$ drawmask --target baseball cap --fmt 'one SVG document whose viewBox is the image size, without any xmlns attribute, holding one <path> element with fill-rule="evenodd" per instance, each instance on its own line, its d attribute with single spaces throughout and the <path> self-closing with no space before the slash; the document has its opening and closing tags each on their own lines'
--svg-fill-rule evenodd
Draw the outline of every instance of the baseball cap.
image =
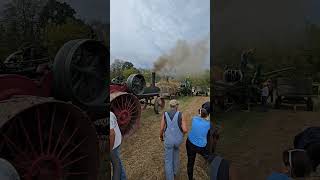
<svg viewBox="0 0 320 180">
<path fill-rule="evenodd" d="M 169 105 L 174 107 L 180 104 L 179 103 L 177 100 L 173 99 L 174 100 L 170 100 Z"/>
</svg>

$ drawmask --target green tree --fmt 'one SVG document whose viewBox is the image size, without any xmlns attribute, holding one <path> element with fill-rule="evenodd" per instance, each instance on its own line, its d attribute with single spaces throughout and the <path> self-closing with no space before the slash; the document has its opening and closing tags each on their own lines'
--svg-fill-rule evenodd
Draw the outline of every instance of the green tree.
<svg viewBox="0 0 320 180">
<path fill-rule="evenodd" d="M 40 13 L 40 25 L 43 27 L 50 23 L 51 24 L 61 25 L 67 23 L 67 20 L 70 19 L 75 19 L 74 15 L 76 14 L 76 11 L 68 4 L 64 2 L 59 2 L 55 0 L 48 0 L 47 4 L 45 5 Z"/>
<path fill-rule="evenodd" d="M 125 78 L 126 79 L 132 74 L 140 73 L 139 72 L 139 70 L 133 67 L 126 69 L 123 70 L 123 75 Z"/>
<path fill-rule="evenodd" d="M 90 27 L 80 22 L 73 19 L 68 19 L 66 23 L 64 24 L 59 25 L 53 24 L 48 24 L 46 28 L 47 28 L 47 42 L 46 46 L 48 47 L 50 56 L 53 57 L 55 56 L 57 52 L 66 42 L 71 40 L 85 38 L 89 38 L 90 36 Z"/>
<path fill-rule="evenodd" d="M 111 64 L 110 71 L 111 69 L 111 74 L 110 72 L 111 76 L 110 77 L 111 79 L 122 75 L 122 67 L 124 63 L 125 62 L 119 59 L 117 59 Z"/>
<path fill-rule="evenodd" d="M 111 65 L 111 69 L 110 67 L 111 73 L 111 79 L 120 76 L 124 76 L 126 78 L 130 76 L 132 74 L 136 73 L 140 73 L 140 71 L 136 68 L 134 66 L 131 62 L 125 61 L 118 59 L 116 59 Z"/>
</svg>

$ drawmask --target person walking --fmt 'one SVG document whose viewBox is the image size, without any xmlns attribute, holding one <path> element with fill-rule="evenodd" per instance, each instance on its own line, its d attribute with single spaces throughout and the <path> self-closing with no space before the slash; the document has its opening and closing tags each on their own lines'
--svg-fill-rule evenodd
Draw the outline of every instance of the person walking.
<svg viewBox="0 0 320 180">
<path fill-rule="evenodd" d="M 117 121 L 117 119 L 114 113 L 110 111 L 110 156 L 113 169 L 113 173 L 112 180 L 126 180 L 126 176 L 124 167 L 123 166 L 120 157 L 120 147 L 122 139 L 122 135 L 119 127 Z"/>
<path fill-rule="evenodd" d="M 202 107 L 199 111 L 200 116 L 194 116 L 192 119 L 192 126 L 190 132 L 186 141 L 186 147 L 188 159 L 187 167 L 187 171 L 189 179 L 189 180 L 193 180 L 193 171 L 196 154 L 200 154 L 201 155 L 206 159 L 208 158 L 208 152 L 206 147 L 207 143 L 207 137 L 210 127 L 211 127 L 210 122 L 208 116 L 209 115 L 206 109 Z"/>
<path fill-rule="evenodd" d="M 268 79 L 267 82 L 269 93 L 268 92 L 269 96 L 268 99 L 270 96 L 270 102 L 273 103 L 274 95 L 273 97 L 274 91 L 273 83 L 271 79 Z"/>
<path fill-rule="evenodd" d="M 266 83 L 264 83 L 263 86 L 261 96 L 262 105 L 263 111 L 267 111 L 267 100 L 269 96 L 269 89 Z"/>
<path fill-rule="evenodd" d="M 185 119 L 182 115 L 182 113 L 178 111 L 179 102 L 176 100 L 172 100 L 169 102 L 170 106 L 170 110 L 166 112 L 163 114 L 160 126 L 160 141 L 164 141 L 165 157 L 165 174 L 166 180 L 174 180 L 174 177 L 178 176 L 179 172 L 179 146 L 182 144 L 184 135 L 188 132 L 186 124 Z"/>
</svg>

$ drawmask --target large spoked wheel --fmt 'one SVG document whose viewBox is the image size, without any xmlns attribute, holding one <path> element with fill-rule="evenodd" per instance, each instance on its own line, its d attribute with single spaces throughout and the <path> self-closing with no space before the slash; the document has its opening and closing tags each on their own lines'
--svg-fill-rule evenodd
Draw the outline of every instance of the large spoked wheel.
<svg viewBox="0 0 320 180">
<path fill-rule="evenodd" d="M 154 101 L 154 112 L 157 114 L 161 113 L 159 112 L 163 110 L 165 106 L 165 102 L 164 98 L 156 97 Z"/>
<path fill-rule="evenodd" d="M 59 51 L 54 61 L 54 71 L 55 93 L 58 98 L 63 99 L 68 99 L 85 108 L 89 108 L 100 111 L 105 109 L 104 101 L 108 95 L 106 91 L 107 87 L 106 80 L 107 82 L 107 59 L 109 55 L 107 48 L 99 42 L 97 41 L 85 39 L 76 40 L 70 41 L 63 46 Z"/>
<path fill-rule="evenodd" d="M 126 137 L 130 135 L 139 127 L 139 123 L 141 112 L 141 106 L 138 98 L 134 95 L 123 92 L 115 92 L 110 95 L 110 99 L 111 103 L 110 106 L 110 110 L 116 115 L 118 124 L 123 135 Z"/>
<path fill-rule="evenodd" d="M 29 180 L 95 180 L 97 176 L 98 160 L 98 153 L 97 140 L 95 130 L 88 117 L 77 108 L 72 105 L 61 102 L 47 100 L 47 98 L 39 99 L 38 96 L 30 99 L 24 98 L 20 98 L 10 102 L 0 103 L 0 109 L 6 109 L 7 116 L 0 116 L 9 118 L 7 119 L 1 118 L 0 141 L 0 150 L 1 156 L 10 162 L 16 168 L 22 179 Z"/>
</svg>

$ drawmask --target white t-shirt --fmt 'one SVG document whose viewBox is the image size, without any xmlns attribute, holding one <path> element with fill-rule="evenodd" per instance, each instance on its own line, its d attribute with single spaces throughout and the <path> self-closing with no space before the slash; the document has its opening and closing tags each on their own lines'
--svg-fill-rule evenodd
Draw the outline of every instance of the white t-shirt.
<svg viewBox="0 0 320 180">
<path fill-rule="evenodd" d="M 121 132 L 118 125 L 116 116 L 115 115 L 113 112 L 110 112 L 110 129 L 114 129 L 115 133 L 115 139 L 113 149 L 114 149 L 120 145 L 122 140 L 122 137 Z"/>
</svg>

